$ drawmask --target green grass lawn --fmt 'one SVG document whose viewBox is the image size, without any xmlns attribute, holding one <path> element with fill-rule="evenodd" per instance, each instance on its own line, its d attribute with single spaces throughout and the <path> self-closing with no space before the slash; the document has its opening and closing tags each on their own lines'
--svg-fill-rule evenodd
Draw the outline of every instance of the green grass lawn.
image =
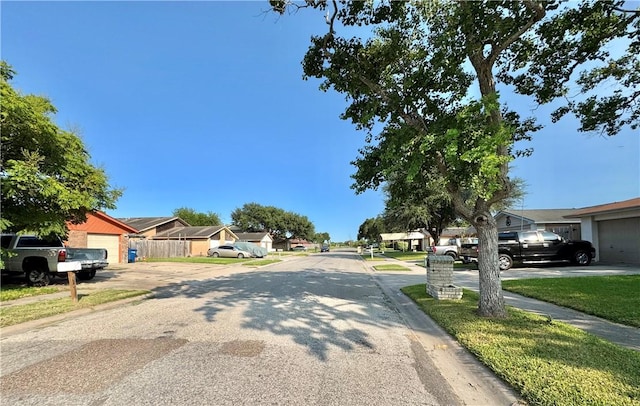
<svg viewBox="0 0 640 406">
<path fill-rule="evenodd" d="M 415 301 L 419 307 L 500 377 L 515 388 L 530 405 L 640 405 L 640 352 L 624 348 L 563 323 L 550 321 L 545 317 L 508 307 L 509 318 L 503 319 L 491 319 L 477 316 L 478 293 L 465 289 L 462 300 L 435 300 L 426 294 L 424 284 L 404 287 L 402 291 Z"/>
<path fill-rule="evenodd" d="M 383 264 L 379 265 L 376 265 L 372 267 L 377 271 L 410 271 L 412 270 L 408 268 L 399 264 Z"/>
<path fill-rule="evenodd" d="M 150 293 L 146 290 L 123 290 L 107 289 L 97 291 L 87 294 L 78 294 L 79 302 L 75 304 L 70 297 L 39 301 L 34 303 L 0 307 L 0 327 L 5 327 L 29 321 L 60 314 L 80 309 L 93 307 L 97 305 Z M 28 288 L 31 289 L 48 289 L 46 288 Z"/>
<path fill-rule="evenodd" d="M 620 276 L 599 276 L 587 277 L 526 279 L 516 280 L 506 280 L 502 282 L 503 289 L 526 296 L 538 299 L 604 318 L 611 321 L 636 327 L 640 327 L 640 275 L 622 275 Z"/>
<path fill-rule="evenodd" d="M 383 255 L 387 257 L 396 259 L 404 261 L 419 261 L 423 262 L 427 252 L 414 252 L 408 251 L 410 252 L 392 251 L 385 251 Z"/>
<path fill-rule="evenodd" d="M 0 290 L 0 301 L 7 301 L 19 299 L 21 298 L 35 296 L 53 293 L 63 290 L 67 290 L 65 288 L 55 286 L 41 287 L 29 287 L 21 285 L 3 284 Z"/>
</svg>

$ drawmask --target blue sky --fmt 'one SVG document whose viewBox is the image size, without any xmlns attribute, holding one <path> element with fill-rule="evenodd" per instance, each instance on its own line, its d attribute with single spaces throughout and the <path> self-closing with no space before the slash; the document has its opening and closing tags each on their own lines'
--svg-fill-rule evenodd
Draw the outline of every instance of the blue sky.
<svg viewBox="0 0 640 406">
<path fill-rule="evenodd" d="M 321 13 L 303 11 L 296 15 L 279 17 L 269 13 L 267 0 L 247 2 L 1 2 L 1 55 L 17 72 L 13 85 L 22 92 L 48 96 L 59 110 L 55 121 L 66 129 L 78 129 L 96 165 L 104 167 L 113 186 L 125 189 L 116 209 L 106 212 L 115 217 L 170 216 L 175 208 L 188 207 L 203 212 L 213 211 L 228 223 L 233 210 L 251 202 L 277 207 L 309 217 L 318 232 L 328 232 L 334 241 L 355 240 L 360 223 L 383 212 L 383 193 L 373 191 L 357 196 L 350 187 L 355 168 L 349 164 L 364 144 L 364 133 L 357 132 L 351 124 L 338 118 L 346 105 L 343 95 L 318 90 L 318 80 L 302 81 L 301 62 L 312 34 L 324 33 L 327 28 Z M 524 179 L 528 186 L 523 208 L 575 208 L 640 197 L 640 137 L 629 130 L 613 138 L 577 133 L 574 121 L 564 120 L 534 134 L 534 156 L 514 162 L 512 174 Z M 549 123 L 547 109 L 536 108 L 525 99 L 515 99 L 522 114 L 538 116 L 541 123 Z"/>
</svg>

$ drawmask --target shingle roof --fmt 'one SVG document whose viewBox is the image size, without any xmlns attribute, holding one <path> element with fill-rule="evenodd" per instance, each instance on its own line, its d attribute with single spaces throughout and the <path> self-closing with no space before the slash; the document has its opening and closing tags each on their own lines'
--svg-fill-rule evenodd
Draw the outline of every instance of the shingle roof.
<svg viewBox="0 0 640 406">
<path fill-rule="evenodd" d="M 575 222 L 575 220 L 571 220 L 565 217 L 574 213 L 576 210 L 574 207 L 569 209 L 526 209 L 522 210 L 518 209 L 509 209 L 498 212 L 495 217 L 497 217 L 503 214 L 515 217 L 521 217 L 536 223 L 563 223 Z"/>
<path fill-rule="evenodd" d="M 176 220 L 178 220 L 186 226 L 188 226 L 188 223 L 178 217 L 135 217 L 133 218 L 118 218 L 118 220 L 140 231 L 138 232 L 143 232 L 148 230 Z"/>
<path fill-rule="evenodd" d="M 157 234 L 152 238 L 157 239 L 176 239 L 180 238 L 191 239 L 205 239 L 210 238 L 223 229 L 227 230 L 231 237 L 238 237 L 225 226 L 219 225 L 217 226 L 207 226 L 185 227 L 174 228 Z"/>
<path fill-rule="evenodd" d="M 579 217 L 589 215 L 602 213 L 607 212 L 623 210 L 628 209 L 633 209 L 640 208 L 640 197 L 618 202 L 614 202 L 612 203 L 593 206 L 582 208 L 575 211 L 569 217 Z"/>
<path fill-rule="evenodd" d="M 239 232 L 235 232 L 236 236 L 238 237 L 239 241 L 261 241 L 264 237 L 269 235 L 269 233 L 265 232 L 243 233 Z"/>
</svg>

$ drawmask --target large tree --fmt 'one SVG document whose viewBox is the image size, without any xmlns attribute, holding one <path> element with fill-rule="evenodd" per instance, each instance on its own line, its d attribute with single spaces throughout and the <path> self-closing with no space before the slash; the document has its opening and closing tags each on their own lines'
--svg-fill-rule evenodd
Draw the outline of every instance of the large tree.
<svg viewBox="0 0 640 406">
<path fill-rule="evenodd" d="M 210 211 L 206 213 L 198 212 L 191 208 L 181 207 L 173 211 L 173 215 L 180 218 L 185 221 L 192 226 L 203 226 L 222 225 L 222 222 L 219 217 L 216 213 Z"/>
<path fill-rule="evenodd" d="M 78 223 L 86 221 L 86 214 L 94 210 L 113 209 L 121 191 L 110 187 L 104 170 L 96 167 L 90 163 L 90 156 L 78 134 L 60 129 L 54 122 L 55 108 L 47 98 L 33 95 L 23 95 L 9 84 L 15 73 L 7 63 L 0 62 L 1 107 L 1 137 L 0 176 L 2 185 L 0 229 L 18 232 L 27 231 L 45 235 L 67 236 L 67 221 Z"/>
<path fill-rule="evenodd" d="M 291 237 L 313 240 L 315 236 L 315 227 L 307 217 L 272 206 L 265 206 L 255 203 L 247 203 L 241 208 L 235 209 L 231 214 L 233 224 L 246 231 L 253 232 L 269 232 L 276 240 Z"/>
<path fill-rule="evenodd" d="M 379 216 L 374 218 L 367 218 L 359 227 L 357 236 L 357 240 L 365 240 L 369 243 L 375 242 L 379 243 L 382 241 L 381 237 L 381 233 L 385 232 L 384 224 L 382 218 Z"/>
<path fill-rule="evenodd" d="M 350 103 L 342 116 L 367 133 L 367 141 L 355 163 L 357 168 L 355 188 L 357 192 L 379 187 L 394 174 L 406 170 L 406 180 L 411 181 L 424 166 L 434 168 L 435 179 L 440 179 L 457 214 L 475 227 L 479 237 L 480 315 L 501 317 L 506 315 L 498 265 L 497 227 L 491 209 L 513 195 L 515 184 L 509 177 L 509 164 L 515 156 L 532 152 L 514 150 L 514 142 L 528 139 L 536 127 L 531 119 L 522 120 L 498 95 L 498 81 L 514 87 L 516 91 L 535 96 L 538 102 L 545 103 L 568 94 L 567 87 L 578 68 L 586 63 L 609 62 L 604 47 L 619 38 L 630 38 L 636 48 L 629 48 L 625 59 L 617 59 L 621 70 L 610 69 L 599 75 L 595 69 L 579 78 L 586 87 L 604 73 L 615 79 L 637 76 L 637 38 L 638 10 L 624 11 L 624 2 L 497 1 L 351 2 L 312 0 L 297 4 L 289 1 L 270 0 L 271 7 L 277 12 L 308 7 L 323 9 L 328 26 L 327 34 L 313 37 L 303 62 L 304 76 L 322 79 L 321 90 L 333 89 L 348 96 Z M 638 116 L 633 114 L 623 121 L 616 114 L 600 117 L 596 108 L 585 108 L 578 104 L 570 104 L 556 114 L 590 112 L 585 119 L 612 124 L 612 134 L 622 126 L 633 125 Z M 365 39 L 340 37 L 336 30 L 339 24 L 346 26 L 373 26 Z M 615 93 L 617 104 L 598 99 L 613 112 L 631 98 L 638 100 L 637 92 L 624 91 Z M 627 83 L 638 85 L 637 77 Z"/>
<path fill-rule="evenodd" d="M 389 175 L 383 188 L 386 196 L 385 207 L 382 217 L 387 231 L 408 231 L 422 228 L 427 230 L 436 243 L 444 229 L 454 223 L 457 219 L 457 215 L 444 186 L 442 179 L 432 174 L 433 169 L 429 167 L 422 168 L 409 180 L 405 168 L 399 168 L 398 171 Z"/>
</svg>

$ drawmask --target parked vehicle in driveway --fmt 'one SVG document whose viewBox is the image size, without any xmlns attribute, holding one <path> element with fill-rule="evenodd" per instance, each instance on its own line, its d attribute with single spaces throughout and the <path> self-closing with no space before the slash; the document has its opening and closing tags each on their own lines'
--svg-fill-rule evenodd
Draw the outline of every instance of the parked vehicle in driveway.
<svg viewBox="0 0 640 406">
<path fill-rule="evenodd" d="M 268 251 L 267 249 L 256 244 L 250 242 L 246 242 L 236 241 L 234 244 L 235 247 L 243 251 L 250 252 L 252 257 L 258 258 L 262 258 L 268 256 Z"/>
<path fill-rule="evenodd" d="M 70 261 L 79 263 L 77 269 L 78 280 L 89 280 L 93 278 L 97 271 L 108 266 L 106 249 L 72 248 L 66 247 L 59 237 L 44 238 L 33 235 L 1 234 L 2 258 L 2 274 L 25 274 L 26 280 L 29 285 L 45 286 L 49 284 L 51 279 L 56 276 L 66 277 Z"/>
<path fill-rule="evenodd" d="M 321 248 L 321 252 L 329 252 L 330 250 L 330 249 L 329 245 L 324 244 Z"/>
<path fill-rule="evenodd" d="M 307 251 L 307 248 L 305 246 L 301 245 L 297 245 L 292 248 L 293 251 Z"/>
<path fill-rule="evenodd" d="M 545 230 L 537 230 L 533 231 L 514 231 L 498 233 L 498 249 L 500 270 L 508 270 L 516 263 L 531 264 L 565 262 L 581 265 L 589 265 L 595 256 L 595 249 L 591 242 L 582 240 L 568 241 L 556 234 Z M 463 247 L 466 261 L 477 261 L 478 250 L 477 245 L 467 244 Z"/>
<path fill-rule="evenodd" d="M 447 255 L 451 257 L 455 260 L 459 259 L 461 256 L 461 248 L 463 244 L 477 244 L 477 238 L 451 238 L 445 241 L 440 240 L 440 244 L 433 246 L 427 247 L 426 251 L 429 253 L 433 253 L 439 255 Z"/>
<path fill-rule="evenodd" d="M 207 253 L 208 256 L 216 258 L 218 257 L 229 258 L 240 258 L 238 259 L 246 258 L 250 258 L 253 256 L 250 252 L 242 250 L 234 245 L 222 245 L 216 248 L 210 248 Z"/>
</svg>

